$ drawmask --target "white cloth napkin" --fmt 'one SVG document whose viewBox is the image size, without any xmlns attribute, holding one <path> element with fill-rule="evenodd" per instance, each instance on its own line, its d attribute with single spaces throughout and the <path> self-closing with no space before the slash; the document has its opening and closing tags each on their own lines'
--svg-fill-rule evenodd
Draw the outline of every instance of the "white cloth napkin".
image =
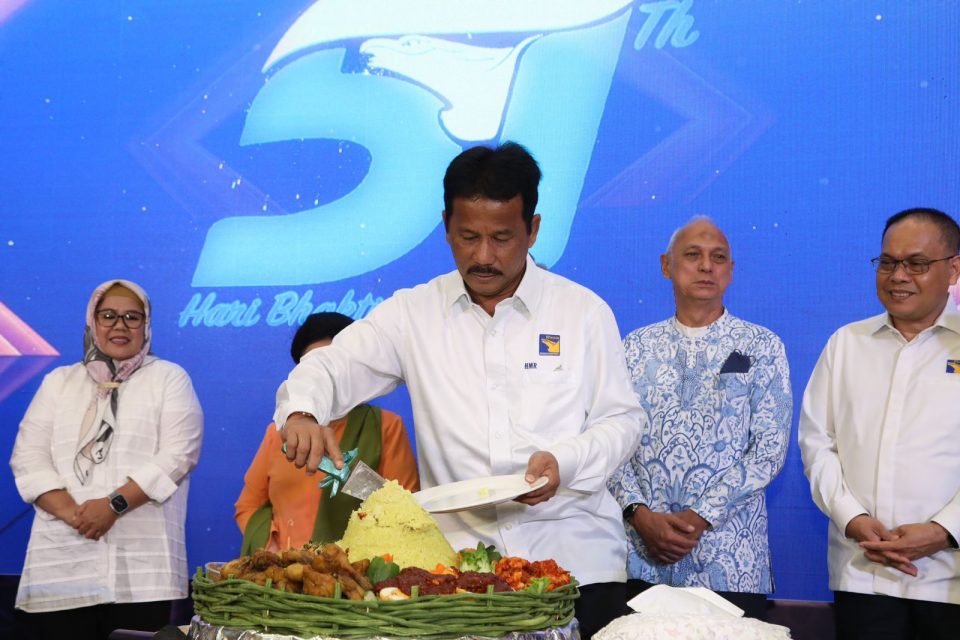
<svg viewBox="0 0 960 640">
<path fill-rule="evenodd" d="M 633 610 L 640 613 L 653 615 L 669 613 L 674 614 L 727 615 L 734 617 L 743 617 L 744 611 L 710 590 L 702 587 L 674 587 L 666 585 L 655 585 L 636 596 L 627 603 Z"/>
<path fill-rule="evenodd" d="M 785 627 L 769 624 L 751 618 L 737 617 L 725 613 L 709 615 L 699 614 L 665 614 L 655 615 L 634 613 L 614 620 L 593 636 L 593 640 L 791 640 L 790 630 Z"/>
</svg>

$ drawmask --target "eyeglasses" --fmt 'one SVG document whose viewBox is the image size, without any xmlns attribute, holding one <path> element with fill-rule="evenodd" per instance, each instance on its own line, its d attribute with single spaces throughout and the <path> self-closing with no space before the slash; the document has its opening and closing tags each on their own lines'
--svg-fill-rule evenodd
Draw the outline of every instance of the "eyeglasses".
<svg viewBox="0 0 960 640">
<path fill-rule="evenodd" d="M 898 266 L 902 264 L 906 273 L 913 275 L 918 275 L 927 273 L 933 263 L 952 259 L 957 256 L 950 256 L 933 260 L 917 257 L 911 257 L 900 260 L 884 256 L 872 259 L 871 261 L 878 272 L 890 274 L 895 272 Z"/>
<path fill-rule="evenodd" d="M 123 324 L 129 329 L 138 329 L 143 325 L 145 318 L 145 314 L 139 312 L 129 311 L 119 315 L 115 310 L 109 309 L 105 309 L 96 312 L 95 316 L 97 324 L 104 328 L 110 328 L 115 326 L 118 320 L 122 320 Z"/>
</svg>

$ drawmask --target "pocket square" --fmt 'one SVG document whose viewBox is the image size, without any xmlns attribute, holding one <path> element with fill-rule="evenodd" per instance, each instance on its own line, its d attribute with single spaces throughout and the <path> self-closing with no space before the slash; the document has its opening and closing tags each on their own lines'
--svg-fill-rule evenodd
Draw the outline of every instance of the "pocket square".
<svg viewBox="0 0 960 640">
<path fill-rule="evenodd" d="M 752 356 L 746 355 L 734 350 L 728 357 L 720 369 L 720 374 L 731 373 L 744 373 L 748 372 L 752 364 L 753 360 Z"/>
</svg>

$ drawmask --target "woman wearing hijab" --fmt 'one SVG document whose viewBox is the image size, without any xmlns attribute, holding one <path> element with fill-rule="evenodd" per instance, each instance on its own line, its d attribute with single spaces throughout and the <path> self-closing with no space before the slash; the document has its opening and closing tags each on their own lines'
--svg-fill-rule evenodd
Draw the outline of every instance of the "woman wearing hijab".
<svg viewBox="0 0 960 640">
<path fill-rule="evenodd" d="M 34 614 L 43 638 L 102 639 L 118 628 L 156 631 L 169 623 L 171 601 L 187 596 L 187 569 L 184 530 L 189 475 L 199 457 L 204 419 L 190 380 L 183 368 L 150 354 L 151 312 L 149 298 L 139 286 L 126 280 L 112 280 L 97 286 L 87 306 L 83 361 L 55 369 L 45 377 L 21 422 L 10 462 L 22 499 L 35 505 L 35 515 L 16 601 L 17 608 Z"/>
<path fill-rule="evenodd" d="M 330 486 L 322 489 L 318 485 L 323 474 L 310 476 L 290 463 L 281 449 L 282 443 L 275 425 L 271 423 L 267 428 L 260 446 L 244 477 L 244 487 L 235 505 L 235 519 L 243 535 L 241 553 L 248 554 L 261 547 L 273 550 L 299 547 L 308 542 L 333 542 L 342 538 L 349 516 L 359 506 L 360 501 L 341 492 L 332 497 Z M 385 478 L 396 480 L 411 492 L 419 491 L 419 478 L 415 459 L 403 421 L 397 414 L 363 403 L 349 412 L 347 416 L 330 423 L 343 450 L 359 450 L 359 458 Z M 337 334 L 353 322 L 350 317 L 334 312 L 322 312 L 309 315 L 293 337 L 290 352 L 295 364 L 309 352 L 329 345 Z"/>
</svg>

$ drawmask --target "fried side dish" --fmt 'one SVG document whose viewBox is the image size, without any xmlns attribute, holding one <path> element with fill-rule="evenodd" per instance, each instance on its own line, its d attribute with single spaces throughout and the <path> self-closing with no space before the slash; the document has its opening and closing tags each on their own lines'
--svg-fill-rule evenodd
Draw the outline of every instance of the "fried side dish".
<svg viewBox="0 0 960 640">
<path fill-rule="evenodd" d="M 475 593 L 486 593 L 489 585 L 493 585 L 495 592 L 502 592 L 513 591 L 513 588 L 498 576 L 493 573 L 483 572 L 465 571 L 460 574 L 457 580 L 458 589 Z"/>
<path fill-rule="evenodd" d="M 374 584 L 368 575 L 372 560 L 363 560 L 351 563 L 346 552 L 335 543 L 320 545 L 306 545 L 302 548 L 276 553 L 260 549 L 252 555 L 234 559 L 221 567 L 215 581 L 235 578 L 249 581 L 283 591 L 325 597 L 335 597 L 338 586 L 342 597 L 354 600 L 370 599 L 375 593 L 382 599 L 403 599 L 411 597 L 415 586 L 420 595 L 443 595 L 467 592 L 483 594 L 492 586 L 494 592 L 520 591 L 548 592 L 571 582 L 570 574 L 551 559 L 531 562 L 518 557 L 504 557 L 495 561 L 494 572 L 463 570 L 451 566 L 439 565 L 432 571 L 417 567 L 407 567 L 397 572 L 395 563 L 392 572 L 373 571 L 370 575 L 385 577 L 393 575 Z M 383 558 L 377 557 L 375 564 L 382 570 L 385 565 Z"/>
<path fill-rule="evenodd" d="M 345 551 L 333 543 L 322 545 L 306 545 L 300 549 L 283 551 L 279 554 L 262 549 L 257 551 L 251 556 L 244 556 L 228 562 L 220 568 L 218 580 L 233 578 L 251 581 L 263 587 L 269 579 L 273 588 L 283 591 L 326 597 L 334 597 L 338 583 L 343 597 L 355 600 L 363 599 L 373 586 L 366 574 L 370 560 L 350 564 Z"/>
<path fill-rule="evenodd" d="M 417 585 L 420 595 L 443 595 L 467 591 L 475 593 L 486 593 L 488 585 L 493 585 L 495 592 L 514 591 L 507 583 L 492 573 L 481 573 L 472 571 L 449 573 L 437 573 L 414 567 L 407 567 L 400 571 L 398 576 L 379 582 L 375 586 L 375 590 L 378 594 L 387 588 L 396 588 L 408 596 L 412 595 L 412 587 Z"/>
<path fill-rule="evenodd" d="M 375 585 L 376 592 L 388 587 L 395 587 L 408 596 L 412 594 L 412 586 L 417 585 L 420 595 L 440 595 L 456 593 L 457 576 L 447 573 L 436 574 L 418 567 L 408 567 L 401 570 L 398 576 L 380 582 Z"/>
<path fill-rule="evenodd" d="M 545 585 L 545 591 L 550 591 L 570 583 L 570 573 L 561 568 L 553 559 L 532 562 L 516 557 L 504 557 L 497 561 L 495 573 L 515 590 L 524 590 L 539 581 Z"/>
</svg>

